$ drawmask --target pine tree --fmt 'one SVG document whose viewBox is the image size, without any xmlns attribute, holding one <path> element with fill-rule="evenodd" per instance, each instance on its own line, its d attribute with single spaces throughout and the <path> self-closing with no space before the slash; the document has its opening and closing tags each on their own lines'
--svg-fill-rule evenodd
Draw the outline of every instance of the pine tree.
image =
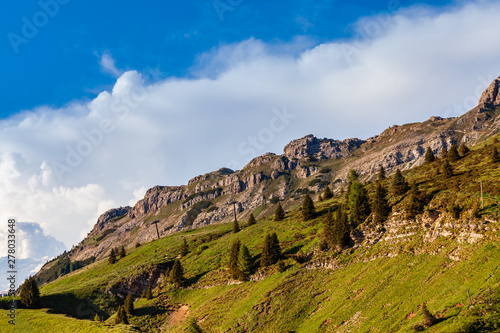
<svg viewBox="0 0 500 333">
<path fill-rule="evenodd" d="M 445 160 L 444 164 L 443 162 L 443 173 L 446 178 L 448 178 L 452 177 L 454 173 L 452 165 L 450 164 L 448 160 Z"/>
<path fill-rule="evenodd" d="M 375 190 L 374 196 L 372 202 L 372 208 L 374 223 L 378 224 L 383 223 L 386 219 L 389 213 L 389 206 L 388 201 L 386 197 L 387 193 L 386 189 L 383 187 L 381 183 L 377 183 Z"/>
<path fill-rule="evenodd" d="M 185 282 L 184 271 L 181 263 L 179 259 L 176 259 L 172 268 L 170 272 L 170 276 L 169 277 L 170 283 L 174 284 L 179 288 L 184 286 Z"/>
<path fill-rule="evenodd" d="M 360 224 L 364 222 L 366 218 L 370 215 L 370 205 L 367 191 L 361 183 L 356 181 L 352 184 L 348 201 L 350 216 L 349 220 L 353 225 L 355 227 Z"/>
<path fill-rule="evenodd" d="M 238 261 L 239 271 L 241 272 L 240 277 L 241 280 L 245 279 L 251 274 L 252 268 L 252 258 L 248 249 L 244 244 L 240 248 L 239 252 Z"/>
<path fill-rule="evenodd" d="M 108 261 L 109 264 L 113 264 L 117 262 L 115 250 L 116 249 L 112 248 L 109 256 Z"/>
<path fill-rule="evenodd" d="M 408 189 L 408 184 L 406 180 L 399 169 L 397 169 L 392 182 L 392 194 L 396 196 L 405 194 Z"/>
<path fill-rule="evenodd" d="M 459 148 L 459 152 L 461 156 L 465 156 L 470 151 L 468 147 L 464 144 L 466 143 L 462 143 Z"/>
<path fill-rule="evenodd" d="M 359 177 L 358 173 L 354 170 L 352 168 L 349 172 L 347 179 L 348 182 L 346 194 L 346 198 L 349 198 L 351 188 L 353 183 L 357 181 Z"/>
<path fill-rule="evenodd" d="M 266 267 L 273 264 L 272 259 L 271 241 L 270 234 L 267 234 L 264 240 L 261 257 L 260 264 L 261 267 Z"/>
<path fill-rule="evenodd" d="M 126 251 L 124 246 L 122 246 L 119 253 L 120 258 L 122 258 L 126 256 Z"/>
<path fill-rule="evenodd" d="M 420 212 L 422 208 L 422 204 L 420 198 L 420 192 L 417 187 L 415 183 L 413 183 L 410 189 L 407 203 L 405 206 L 405 216 L 407 219 L 411 219 L 415 217 Z"/>
<path fill-rule="evenodd" d="M 435 161 L 435 156 L 431 148 L 429 147 L 428 147 L 425 154 L 425 159 L 426 163 L 431 163 Z"/>
<path fill-rule="evenodd" d="M 326 186 L 323 193 L 323 199 L 326 200 L 333 198 L 333 194 L 330 188 L 328 187 L 330 186 Z"/>
<path fill-rule="evenodd" d="M 460 157 L 455 143 L 453 143 L 450 148 L 447 155 L 448 160 L 451 162 L 457 161 Z"/>
<path fill-rule="evenodd" d="M 386 179 L 386 174 L 385 170 L 383 166 L 380 166 L 378 178 L 379 181 L 382 181 Z"/>
<path fill-rule="evenodd" d="M 271 258 L 272 264 L 274 264 L 278 262 L 281 258 L 282 252 L 281 254 L 281 249 L 279 241 L 276 233 L 275 232 L 271 234 L 270 239 Z"/>
<path fill-rule="evenodd" d="M 491 157 L 491 159 L 492 163 L 496 163 L 500 162 L 500 155 L 498 151 L 494 145 L 492 148 Z"/>
<path fill-rule="evenodd" d="M 27 308 L 31 309 L 40 308 L 40 294 L 38 286 L 36 280 L 31 276 L 27 279 L 26 279 L 21 287 L 20 294 L 20 300 L 23 305 Z"/>
<path fill-rule="evenodd" d="M 350 236 L 350 228 L 348 223 L 348 219 L 346 210 L 342 205 L 337 211 L 336 218 L 333 223 L 332 230 L 333 243 L 339 248 L 341 249 L 349 245 L 350 241 L 351 241 Z"/>
<path fill-rule="evenodd" d="M 153 298 L 151 285 L 149 285 L 145 295 L 145 297 L 147 300 L 151 300 Z"/>
<path fill-rule="evenodd" d="M 334 223 L 331 211 L 329 210 L 328 210 L 326 215 L 325 216 L 323 224 L 324 224 L 322 236 L 322 241 L 328 248 L 332 248 L 334 244 L 333 229 L 333 225 Z"/>
<path fill-rule="evenodd" d="M 285 213 L 280 203 L 279 202 L 275 211 L 275 218 L 274 216 L 275 221 L 280 221 L 284 219 L 285 217 Z"/>
<path fill-rule="evenodd" d="M 238 233 L 240 230 L 239 224 L 236 218 L 233 222 L 233 233 Z"/>
<path fill-rule="evenodd" d="M 251 213 L 249 217 L 247 225 L 250 226 L 256 224 L 256 220 L 253 213 Z"/>
<path fill-rule="evenodd" d="M 123 306 L 119 306 L 115 320 L 115 324 L 120 324 L 122 323 L 128 325 L 129 323 L 127 315 L 125 310 Z"/>
<path fill-rule="evenodd" d="M 124 308 L 127 314 L 131 316 L 133 315 L 135 310 L 134 307 L 134 302 L 131 294 L 129 293 L 125 299 Z"/>
<path fill-rule="evenodd" d="M 230 275 L 232 279 L 239 279 L 241 275 L 241 272 L 239 268 L 238 262 L 241 243 L 239 239 L 237 239 L 233 241 L 230 252 L 228 266 Z"/>
<path fill-rule="evenodd" d="M 424 325 L 427 327 L 429 327 L 437 323 L 438 320 L 429 312 L 427 308 L 426 303 L 422 303 L 421 308 L 422 314 L 424 318 Z"/>
<path fill-rule="evenodd" d="M 185 257 L 189 252 L 189 246 L 188 246 L 186 238 L 184 238 L 183 241 L 181 248 L 181 249 L 180 253 L 181 257 Z"/>
<path fill-rule="evenodd" d="M 443 147 L 441 153 L 441 159 L 443 159 L 447 158 L 448 152 L 447 148 L 445 147 Z"/>
<path fill-rule="evenodd" d="M 315 217 L 316 213 L 315 209 L 314 204 L 311 198 L 307 193 L 303 201 L 302 209 L 302 213 L 303 221 L 307 221 L 312 219 Z"/>
<path fill-rule="evenodd" d="M 187 324 L 185 332 L 188 333 L 202 333 L 202 331 L 198 324 L 197 324 L 196 320 L 192 319 L 190 319 Z"/>
</svg>

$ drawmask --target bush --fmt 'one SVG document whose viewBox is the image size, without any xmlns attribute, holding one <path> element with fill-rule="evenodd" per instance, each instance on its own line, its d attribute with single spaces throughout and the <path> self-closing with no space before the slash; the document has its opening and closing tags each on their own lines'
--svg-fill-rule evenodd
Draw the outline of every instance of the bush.
<svg viewBox="0 0 500 333">
<path fill-rule="evenodd" d="M 276 204 L 280 201 L 279 197 L 273 197 L 270 199 L 270 203 L 272 204 Z"/>
<path fill-rule="evenodd" d="M 319 171 L 321 172 L 319 173 L 326 174 L 331 172 L 331 169 L 329 168 L 325 168 L 327 167 L 323 168 Z"/>
<path fill-rule="evenodd" d="M 317 184 L 321 183 L 321 179 L 315 179 L 311 181 L 307 184 L 311 187 L 315 186 Z"/>
</svg>

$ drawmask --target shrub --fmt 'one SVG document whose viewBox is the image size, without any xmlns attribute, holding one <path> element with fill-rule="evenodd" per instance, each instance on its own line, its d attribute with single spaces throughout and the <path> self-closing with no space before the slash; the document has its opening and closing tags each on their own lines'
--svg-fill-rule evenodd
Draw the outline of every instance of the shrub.
<svg viewBox="0 0 500 333">
<path fill-rule="evenodd" d="M 279 197 L 274 196 L 274 197 L 271 198 L 270 201 L 271 204 L 276 204 L 280 201 Z"/>
</svg>

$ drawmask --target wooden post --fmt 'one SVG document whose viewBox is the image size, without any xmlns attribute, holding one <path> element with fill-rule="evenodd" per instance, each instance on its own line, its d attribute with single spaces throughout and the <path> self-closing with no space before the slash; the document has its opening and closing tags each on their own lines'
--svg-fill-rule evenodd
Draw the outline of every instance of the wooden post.
<svg viewBox="0 0 500 333">
<path fill-rule="evenodd" d="M 467 293 L 469 301 L 469 307 L 472 307 L 471 297 L 470 296 L 469 289 L 467 289 Z"/>
<path fill-rule="evenodd" d="M 160 220 L 156 220 L 151 223 L 154 224 L 156 228 L 157 234 L 157 238 L 160 239 L 160 237 L 157 225 L 159 221 Z"/>
<path fill-rule="evenodd" d="M 483 185 L 481 180 L 481 203 L 482 209 L 484 209 L 484 205 L 483 194 Z"/>
</svg>

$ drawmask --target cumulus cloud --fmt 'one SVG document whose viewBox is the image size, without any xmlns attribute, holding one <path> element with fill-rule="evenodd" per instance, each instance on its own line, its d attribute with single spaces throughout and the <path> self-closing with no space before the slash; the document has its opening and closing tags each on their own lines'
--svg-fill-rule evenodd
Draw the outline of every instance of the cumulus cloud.
<svg viewBox="0 0 500 333">
<path fill-rule="evenodd" d="M 200 65 L 193 67 L 194 79 L 170 78 L 146 86 L 139 72 L 131 71 L 121 74 L 110 57 L 101 56 L 101 66 L 119 76 L 112 91 L 104 91 L 90 102 L 75 101 L 60 109 L 40 108 L 0 122 L 0 217 L 4 222 L 10 216 L 40 223 L 44 231 L 70 246 L 78 243 L 92 227 L 99 215 L 110 208 L 135 202 L 150 186 L 182 184 L 195 175 L 227 166 L 238 170 L 251 158 L 268 151 L 280 153 L 283 146 L 291 140 L 310 133 L 323 137 L 342 139 L 349 137 L 366 138 L 393 124 L 424 120 L 433 115 L 457 116 L 472 108 L 487 85 L 500 74 L 499 54 L 500 4 L 492 2 L 477 2 L 440 11 L 424 8 L 410 8 L 386 12 L 358 21 L 353 39 L 310 46 L 308 39 L 298 39 L 287 45 L 268 44 L 252 39 L 215 49 L 200 57 Z"/>
</svg>

